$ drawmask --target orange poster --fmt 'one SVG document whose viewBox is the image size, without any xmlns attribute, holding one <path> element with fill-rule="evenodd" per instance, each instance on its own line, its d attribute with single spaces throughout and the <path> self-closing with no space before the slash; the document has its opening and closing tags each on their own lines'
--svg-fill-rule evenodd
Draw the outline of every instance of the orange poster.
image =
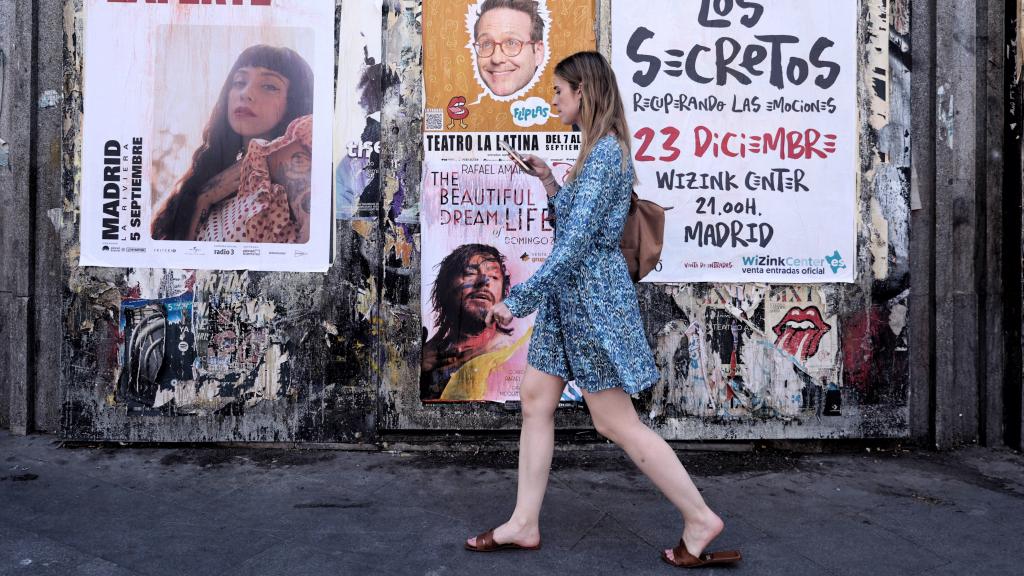
<svg viewBox="0 0 1024 576">
<path fill-rule="evenodd" d="M 553 115 L 550 105 L 554 67 L 560 60 L 577 51 L 595 49 L 594 20 L 594 0 L 424 0 L 423 7 L 424 78 L 426 107 L 425 129 L 457 132 L 566 131 Z"/>
<path fill-rule="evenodd" d="M 575 52 L 595 49 L 593 0 L 425 0 L 423 6 L 424 64 L 425 85 L 423 185 L 421 191 L 423 361 L 421 367 L 421 399 L 427 402 L 518 401 L 519 386 L 526 364 L 533 317 L 521 318 L 504 327 L 484 323 L 487 311 L 539 268 L 552 250 L 553 230 L 544 188 L 537 179 L 521 171 L 500 147 L 502 142 L 521 153 L 537 155 L 551 166 L 556 176 L 563 179 L 579 154 L 580 136 L 571 126 L 562 124 L 551 105 L 554 69 L 558 61 Z M 579 390 L 570 384 L 563 394 L 563 400 L 580 400 Z"/>
</svg>

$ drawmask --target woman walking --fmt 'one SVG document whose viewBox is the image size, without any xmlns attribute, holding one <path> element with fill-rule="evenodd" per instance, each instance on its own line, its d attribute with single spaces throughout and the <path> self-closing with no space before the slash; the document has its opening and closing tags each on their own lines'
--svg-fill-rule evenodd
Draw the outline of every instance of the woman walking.
<svg viewBox="0 0 1024 576">
<path fill-rule="evenodd" d="M 556 65 L 553 102 L 562 123 L 578 125 L 582 131 L 582 149 L 564 187 L 558 185 L 549 166 L 537 156 L 527 155 L 526 161 L 544 185 L 556 219 L 554 249 L 542 267 L 525 282 L 513 287 L 508 298 L 492 307 L 486 321 L 503 325 L 538 310 L 521 389 L 522 421 L 516 506 L 508 522 L 466 541 L 466 548 L 475 551 L 540 548 L 539 514 L 547 484 L 554 443 L 554 413 L 566 381 L 573 379 L 582 390 L 597 432 L 616 443 L 681 512 L 685 526 L 678 546 L 663 551 L 662 558 L 671 565 L 689 567 L 733 563 L 740 559 L 739 552 L 704 553 L 707 546 L 723 529 L 723 521 L 709 508 L 670 446 L 639 420 L 629 395 L 650 387 L 660 377 L 643 333 L 636 293 L 619 245 L 635 178 L 631 160 L 630 135 L 613 71 L 603 56 L 596 52 L 577 52 Z"/>
</svg>

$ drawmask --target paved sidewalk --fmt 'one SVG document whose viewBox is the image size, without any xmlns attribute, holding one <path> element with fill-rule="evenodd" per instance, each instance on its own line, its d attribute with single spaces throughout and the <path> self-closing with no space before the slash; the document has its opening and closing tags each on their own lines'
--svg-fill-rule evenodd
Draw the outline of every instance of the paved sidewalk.
<svg viewBox="0 0 1024 576">
<path fill-rule="evenodd" d="M 679 573 L 658 560 L 658 549 L 673 543 L 681 526 L 674 510 L 615 448 L 558 450 L 542 520 L 544 544 L 542 551 L 475 554 L 462 550 L 462 538 L 498 523 L 512 508 L 515 485 L 515 455 L 510 453 L 406 452 L 399 453 L 215 448 L 64 448 L 51 436 L 14 437 L 0 430 L 0 574 L 165 575 L 469 575 L 603 575 Z M 763 451 L 722 453 L 679 452 L 708 500 L 727 522 L 717 548 L 741 547 L 745 560 L 738 568 L 703 571 L 712 574 L 787 575 L 1022 575 L 1024 566 L 1024 457 L 1014 452 L 973 448 L 954 453 L 908 451 L 809 455 Z"/>
</svg>

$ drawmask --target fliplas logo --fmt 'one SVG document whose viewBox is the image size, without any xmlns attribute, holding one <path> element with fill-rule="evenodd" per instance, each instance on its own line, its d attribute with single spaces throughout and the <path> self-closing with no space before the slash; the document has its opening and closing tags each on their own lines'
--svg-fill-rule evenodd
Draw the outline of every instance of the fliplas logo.
<svg viewBox="0 0 1024 576">
<path fill-rule="evenodd" d="M 826 259 L 833 272 L 837 274 L 840 269 L 846 269 L 847 267 L 845 263 L 838 250 L 836 250 L 832 256 L 826 256 Z"/>
</svg>

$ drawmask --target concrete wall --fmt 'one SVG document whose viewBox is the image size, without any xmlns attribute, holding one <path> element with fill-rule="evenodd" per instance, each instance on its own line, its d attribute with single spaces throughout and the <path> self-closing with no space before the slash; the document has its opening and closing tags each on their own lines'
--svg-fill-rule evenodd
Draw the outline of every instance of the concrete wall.
<svg viewBox="0 0 1024 576">
<path fill-rule="evenodd" d="M 860 11 L 858 237 L 856 285 L 641 285 L 640 299 L 649 341 L 662 372 L 663 380 L 635 400 L 640 412 L 665 437 L 676 439 L 827 438 L 911 437 L 947 446 L 975 440 L 998 442 L 1005 386 L 1019 383 L 990 382 L 980 375 L 1003 369 L 1001 311 L 999 238 L 991 194 L 1003 185 L 982 175 L 1001 172 L 997 160 L 984 152 L 988 136 L 1001 125 L 1000 94 L 992 81 L 1001 77 L 1003 37 L 990 34 L 1000 20 L 1002 3 L 983 3 L 970 14 L 957 1 L 862 0 Z M 482 404 L 423 405 L 419 400 L 420 292 L 418 203 L 420 190 L 422 66 L 419 1 L 386 0 L 383 16 L 382 190 L 378 220 L 337 222 L 337 260 L 327 275 L 78 268 L 77 211 L 82 112 L 81 0 L 63 1 L 63 34 L 42 36 L 44 8 L 20 0 L 0 7 L 0 29 L 45 39 L 25 62 L 36 62 L 40 81 L 53 70 L 43 60 L 59 53 L 64 60 L 63 138 L 56 144 L 62 171 L 46 164 L 35 181 L 1 175 L 5 197 L 38 202 L 30 227 L 34 237 L 60 231 L 57 268 L 42 259 L 29 265 L 36 278 L 63 269 L 62 280 L 21 285 L 3 276 L 4 331 L 19 315 L 9 302 L 33 297 L 63 310 L 61 329 L 39 323 L 59 316 L 33 313 L 39 336 L 28 353 L 43 371 L 24 376 L 26 394 L 10 384 L 3 395 L 12 414 L 11 400 L 34 407 L 40 430 L 58 431 L 67 438 L 136 441 L 244 441 L 361 442 L 398 430 L 512 430 L 519 424 L 516 407 Z M 223 389 L 217 403 L 203 410 L 148 406 L 126 394 L 119 357 L 121 302 L 128 297 L 165 298 L 181 292 L 191 286 L 197 309 L 225 306 L 243 332 L 260 329 L 260 359 Z M 729 412 L 711 411 L 693 400 L 690 355 L 720 356 L 727 345 L 712 337 L 697 343 L 685 331 L 697 321 L 710 334 L 738 316 L 745 318 L 748 397 L 737 396 Z M 817 306 L 829 320 L 830 331 L 816 361 L 798 365 L 778 351 L 772 320 L 791 307 Z M 610 0 L 598 0 L 596 29 L 602 51 L 610 52 Z M 566 408 L 555 417 L 561 428 L 589 428 L 589 417 L 579 408 Z M 37 154 L 46 134 L 37 117 L 19 132 Z M 64 399 L 59 402 L 41 377 L 59 366 Z M 0 114 L 0 138 L 12 133 L 4 123 L 25 116 Z M 25 107 L 28 95 L 2 94 Z M 54 361 L 58 340 L 64 344 L 60 363 Z M 19 362 L 6 362 L 8 372 L 17 373 Z M 912 197 L 920 199 L 920 209 L 911 212 Z M 917 65 L 911 87 L 911 52 Z M 45 416 L 60 407 L 60 421 Z M 32 109 L 40 117 L 51 109 Z M 20 400 L 34 389 L 36 398 Z"/>
<path fill-rule="evenodd" d="M 62 80 L 61 56 L 55 41 L 63 36 L 62 2 L 51 0 L 32 2 L 4 2 L 0 7 L 0 206 L 0 392 L 0 424 L 21 433 L 34 429 L 56 431 L 59 425 L 61 324 L 59 245 L 55 223 L 62 209 L 61 172 L 61 140 Z"/>
<path fill-rule="evenodd" d="M 380 259 L 379 234 L 374 225 L 337 227 L 336 236 L 338 257 L 328 274 L 104 269 L 78 267 L 78 219 L 74 207 L 78 204 L 82 126 L 82 74 L 89 69 L 82 55 L 83 10 L 81 0 L 67 0 L 65 7 L 64 61 L 65 75 L 65 209 L 62 215 L 64 338 L 67 353 L 61 364 L 65 396 L 61 412 L 60 433 L 67 438 L 137 441 L 252 441 L 356 442 L 372 440 L 376 428 L 378 372 L 373 369 L 377 344 L 376 287 Z M 231 323 L 239 342 L 251 342 L 255 357 L 240 361 L 241 370 L 207 380 L 204 385 L 219 389 L 216 402 L 181 409 L 174 401 L 155 409 L 143 391 L 133 389 L 120 360 L 120 303 L 127 298 L 160 299 L 184 293 L 187 285 L 196 296 L 193 305 L 198 313 Z"/>
<path fill-rule="evenodd" d="M 1020 13 L 1020 2 L 935 0 L 913 4 L 914 61 L 925 63 L 915 72 L 912 109 L 915 191 L 919 192 L 923 207 L 912 216 L 914 297 L 910 317 L 913 328 L 911 381 L 921 402 L 911 403 L 915 434 L 943 448 L 968 443 L 1021 445 L 1020 300 L 1020 173 L 1019 120 L 1007 122 L 1007 113 L 1019 115 L 1008 89 L 1019 62 L 1017 32 L 1007 25 Z M 1007 179 L 1007 166 L 1017 167 Z"/>
</svg>

